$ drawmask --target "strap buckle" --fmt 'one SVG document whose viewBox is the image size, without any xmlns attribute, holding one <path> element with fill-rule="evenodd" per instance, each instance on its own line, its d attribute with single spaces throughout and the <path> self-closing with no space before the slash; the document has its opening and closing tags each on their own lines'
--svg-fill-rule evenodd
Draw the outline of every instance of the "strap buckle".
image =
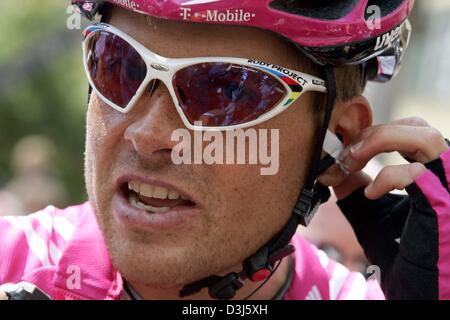
<svg viewBox="0 0 450 320">
<path fill-rule="evenodd" d="M 321 204 L 327 202 L 331 194 L 330 193 L 329 188 L 319 183 L 315 183 L 314 190 L 307 189 L 303 189 L 295 206 L 293 211 L 299 218 L 299 222 L 304 226 L 308 226 L 314 215 Z"/>
</svg>

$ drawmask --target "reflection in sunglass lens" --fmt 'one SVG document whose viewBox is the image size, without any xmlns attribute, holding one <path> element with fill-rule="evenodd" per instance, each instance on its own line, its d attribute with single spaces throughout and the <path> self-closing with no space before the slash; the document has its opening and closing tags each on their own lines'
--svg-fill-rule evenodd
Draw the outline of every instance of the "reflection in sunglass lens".
<svg viewBox="0 0 450 320">
<path fill-rule="evenodd" d="M 272 109 L 286 96 L 287 92 L 283 84 L 271 75 L 258 69 L 236 64 L 216 62 L 212 63 L 202 63 L 189 66 L 177 72 L 172 80 L 178 100 L 187 118 L 192 124 L 196 121 L 201 121 L 203 126 L 227 126 L 245 123 L 255 120 Z"/>
<path fill-rule="evenodd" d="M 136 50 L 124 40 L 118 36 L 109 32 L 103 31 L 99 31 L 91 36 L 87 45 L 87 67 L 91 80 L 98 91 L 106 98 L 120 107 L 124 109 L 136 93 L 145 78 L 147 71 L 146 64 Z"/>
</svg>

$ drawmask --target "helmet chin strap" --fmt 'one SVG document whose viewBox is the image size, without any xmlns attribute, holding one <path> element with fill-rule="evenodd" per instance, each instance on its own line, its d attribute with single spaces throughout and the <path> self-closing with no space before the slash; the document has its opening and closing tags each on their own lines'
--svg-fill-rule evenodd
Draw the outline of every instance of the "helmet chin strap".
<svg viewBox="0 0 450 320">
<path fill-rule="evenodd" d="M 328 129 L 330 119 L 334 104 L 336 91 L 334 72 L 332 67 L 325 66 L 325 77 L 327 85 L 327 104 L 320 130 L 320 134 L 314 146 L 312 168 L 301 193 L 294 208 L 291 216 L 281 231 L 277 234 L 255 253 L 243 261 L 242 271 L 238 273 L 232 272 L 224 276 L 213 275 L 206 278 L 185 286 L 179 293 L 180 297 L 188 296 L 196 293 L 204 288 L 208 288 L 210 297 L 214 299 L 230 299 L 234 297 L 237 291 L 244 286 L 243 281 L 247 279 L 256 282 L 265 280 L 272 274 L 275 264 L 294 252 L 293 246 L 289 244 L 296 231 L 299 224 L 307 226 L 320 204 L 328 201 L 330 194 L 329 188 L 317 182 L 317 176 L 339 160 L 343 147 L 337 136 Z M 329 154 L 321 160 L 322 150 Z"/>
</svg>

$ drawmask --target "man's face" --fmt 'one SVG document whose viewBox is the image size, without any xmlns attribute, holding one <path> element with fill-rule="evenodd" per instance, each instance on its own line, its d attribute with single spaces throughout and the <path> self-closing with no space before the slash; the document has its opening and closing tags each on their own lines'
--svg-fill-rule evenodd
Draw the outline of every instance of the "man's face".
<svg viewBox="0 0 450 320">
<path fill-rule="evenodd" d="M 184 127 L 165 85 L 161 84 L 154 94 L 144 93 L 137 105 L 127 114 L 118 113 L 93 95 L 88 109 L 85 175 L 89 198 L 95 211 L 114 265 L 126 279 L 154 287 L 175 288 L 210 275 L 221 273 L 240 265 L 245 258 L 253 253 L 281 229 L 289 217 L 304 180 L 309 159 L 314 127 L 309 95 L 305 94 L 295 104 L 278 116 L 260 125 L 256 129 L 279 129 L 279 170 L 276 175 L 264 176 L 260 174 L 261 165 L 174 165 L 171 160 L 171 151 L 177 143 L 170 140 L 172 131 Z M 128 34 L 159 55 L 172 58 L 223 56 L 258 59 L 301 71 L 296 63 L 296 51 L 272 34 L 260 30 L 233 26 L 218 26 L 149 19 L 134 13 L 114 8 L 110 23 Z M 130 179 L 162 186 L 188 196 L 192 207 L 175 215 L 174 223 L 164 224 L 147 223 L 127 218 L 142 214 L 131 207 L 127 199 L 127 183 Z"/>
</svg>

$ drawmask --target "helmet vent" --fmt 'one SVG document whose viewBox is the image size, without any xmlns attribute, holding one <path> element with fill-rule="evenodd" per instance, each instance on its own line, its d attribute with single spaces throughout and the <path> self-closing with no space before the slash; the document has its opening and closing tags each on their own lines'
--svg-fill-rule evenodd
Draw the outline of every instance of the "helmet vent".
<svg viewBox="0 0 450 320">
<path fill-rule="evenodd" d="M 344 17 L 354 9 L 359 0 L 275 0 L 270 3 L 269 7 L 273 9 L 297 15 L 324 20 L 337 20 Z"/>
</svg>

